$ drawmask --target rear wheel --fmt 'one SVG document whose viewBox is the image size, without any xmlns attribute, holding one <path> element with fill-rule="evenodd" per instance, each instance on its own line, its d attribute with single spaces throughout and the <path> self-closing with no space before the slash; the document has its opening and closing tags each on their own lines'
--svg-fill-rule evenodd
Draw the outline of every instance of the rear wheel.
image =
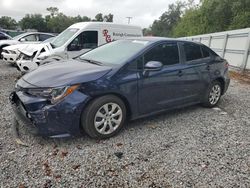
<svg viewBox="0 0 250 188">
<path fill-rule="evenodd" d="M 124 124 L 126 117 L 126 108 L 122 100 L 119 98 L 115 96 L 111 95 L 107 95 L 107 96 L 100 97 L 91 102 L 83 112 L 81 118 L 81 124 L 84 130 L 90 137 L 103 139 L 104 138 L 108 138 L 113 136 L 118 133 Z"/>
<path fill-rule="evenodd" d="M 221 97 L 222 91 L 221 83 L 218 81 L 214 81 L 210 86 L 206 94 L 205 99 L 203 105 L 207 107 L 212 107 L 216 106 L 219 101 Z"/>
</svg>

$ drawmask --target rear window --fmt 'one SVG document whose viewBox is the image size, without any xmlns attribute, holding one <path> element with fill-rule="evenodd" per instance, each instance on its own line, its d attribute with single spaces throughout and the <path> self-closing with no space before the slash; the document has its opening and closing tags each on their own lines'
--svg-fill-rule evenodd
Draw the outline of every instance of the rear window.
<svg viewBox="0 0 250 188">
<path fill-rule="evenodd" d="M 199 59 L 203 58 L 202 56 L 201 47 L 199 45 L 190 43 L 185 43 L 184 45 L 184 49 L 186 56 L 186 61 L 190 61 Z"/>
</svg>

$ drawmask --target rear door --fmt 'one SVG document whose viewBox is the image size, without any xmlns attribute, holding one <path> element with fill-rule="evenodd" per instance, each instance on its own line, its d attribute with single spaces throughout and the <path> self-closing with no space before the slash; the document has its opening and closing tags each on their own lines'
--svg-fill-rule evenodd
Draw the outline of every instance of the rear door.
<svg viewBox="0 0 250 188">
<path fill-rule="evenodd" d="M 210 81 L 210 67 L 211 59 L 210 55 L 207 51 L 203 50 L 202 45 L 197 44 L 189 42 L 184 42 L 186 43 L 182 43 L 182 52 L 185 64 L 183 70 L 183 75 L 184 89 L 185 95 L 190 97 L 189 98 L 190 102 L 198 102 L 202 99 Z"/>
</svg>

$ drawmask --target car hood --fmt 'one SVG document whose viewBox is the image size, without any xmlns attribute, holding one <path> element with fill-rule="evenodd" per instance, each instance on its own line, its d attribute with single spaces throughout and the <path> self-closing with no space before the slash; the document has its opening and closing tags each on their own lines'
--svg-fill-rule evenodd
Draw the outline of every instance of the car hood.
<svg viewBox="0 0 250 188">
<path fill-rule="evenodd" d="M 48 47 L 49 43 L 39 43 L 37 44 L 27 44 L 18 50 L 20 51 L 20 52 L 25 54 L 29 56 L 31 56 L 35 53 L 33 52 L 40 51 L 42 48 L 47 47 Z"/>
<path fill-rule="evenodd" d="M 37 69 L 23 76 L 21 79 L 22 80 L 30 84 L 29 88 L 30 87 L 56 87 L 70 85 L 87 82 L 95 80 L 103 76 L 113 69 L 112 68 L 107 66 L 101 66 L 93 64 L 91 64 L 87 62 L 82 62 L 75 60 L 66 60 L 68 61 L 63 61 L 55 62 L 47 64 L 41 66 Z"/>
</svg>

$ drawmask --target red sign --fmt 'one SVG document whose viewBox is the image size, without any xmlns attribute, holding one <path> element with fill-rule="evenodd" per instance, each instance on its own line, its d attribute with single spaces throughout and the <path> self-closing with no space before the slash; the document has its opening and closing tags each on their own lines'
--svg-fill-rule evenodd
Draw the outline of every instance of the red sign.
<svg viewBox="0 0 250 188">
<path fill-rule="evenodd" d="M 111 35 L 108 34 L 108 30 L 106 29 L 103 30 L 103 35 L 105 38 L 107 43 L 113 41 L 111 39 Z"/>
</svg>

